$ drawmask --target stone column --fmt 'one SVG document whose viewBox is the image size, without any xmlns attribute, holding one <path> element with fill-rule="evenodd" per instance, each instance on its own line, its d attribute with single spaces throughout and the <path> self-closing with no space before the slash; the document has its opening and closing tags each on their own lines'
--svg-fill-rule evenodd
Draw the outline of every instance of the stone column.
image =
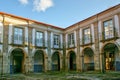
<svg viewBox="0 0 120 80">
<path fill-rule="evenodd" d="M 97 22 L 96 22 L 93 24 L 94 28 L 94 38 L 95 38 L 94 42 L 95 46 L 94 57 L 94 61 L 95 69 L 96 71 L 100 71 L 101 70 L 100 67 L 100 41 L 101 31 L 102 33 L 101 28 L 101 21 Z"/>
<path fill-rule="evenodd" d="M 64 42 L 66 40 L 65 35 L 64 33 L 63 35 L 63 44 L 62 42 L 63 48 L 62 46 L 63 50 L 63 70 L 66 71 L 66 42 Z"/>
<path fill-rule="evenodd" d="M 47 65 L 48 67 L 48 57 L 45 57 L 44 62 L 44 72 L 47 72 L 48 68 Z"/>
<path fill-rule="evenodd" d="M 80 65 L 81 61 L 80 63 L 80 38 L 79 29 L 77 29 L 76 32 L 76 43 L 77 53 L 77 57 L 76 55 L 77 63 L 76 61 L 77 65 L 77 71 L 80 71 L 81 66 Z"/>
<path fill-rule="evenodd" d="M 51 51 L 52 47 L 51 44 L 52 46 L 51 41 L 52 36 L 51 38 L 51 32 L 48 30 L 47 34 L 48 33 L 47 37 L 48 35 L 48 42 L 47 40 L 48 44 L 48 70 L 50 71 L 52 68 L 51 55 Z"/>
<path fill-rule="evenodd" d="M 3 23 L 2 21 L 3 25 L 3 28 L 4 26 L 3 31 L 3 48 L 2 61 L 2 74 L 7 73 L 9 73 L 9 67 L 8 60 L 9 62 L 8 58 L 8 54 L 7 56 L 8 52 L 8 25 L 5 21 L 5 16 L 3 14 Z"/>
<path fill-rule="evenodd" d="M 80 55 L 80 59 L 81 63 L 80 66 L 81 64 L 81 72 L 84 72 L 84 56 L 82 55 Z"/>
<path fill-rule="evenodd" d="M 32 27 L 30 27 L 30 23 L 28 21 L 28 27 L 27 25 L 28 29 L 28 35 L 29 33 L 28 38 L 28 54 L 29 58 L 28 67 L 28 73 L 29 73 L 34 71 L 34 67 L 33 64 L 34 66 L 33 61 L 32 55 L 33 57 L 32 52 Z"/>
<path fill-rule="evenodd" d="M 100 59 L 101 71 L 103 73 L 105 73 L 105 62 L 104 53 L 100 53 Z"/>
<path fill-rule="evenodd" d="M 83 38 L 82 29 L 81 27 L 79 30 L 79 38 L 80 36 L 79 40 L 79 60 L 80 64 L 79 62 L 80 66 L 80 71 L 83 72 L 83 66 L 84 62 L 82 50 L 83 50 L 83 46 L 82 48 L 80 45 L 84 44 L 82 43 L 83 41 L 82 36 Z"/>
<path fill-rule="evenodd" d="M 69 58 L 70 57 L 66 56 L 66 66 L 65 71 L 68 71 L 70 66 L 69 65 Z"/>
</svg>

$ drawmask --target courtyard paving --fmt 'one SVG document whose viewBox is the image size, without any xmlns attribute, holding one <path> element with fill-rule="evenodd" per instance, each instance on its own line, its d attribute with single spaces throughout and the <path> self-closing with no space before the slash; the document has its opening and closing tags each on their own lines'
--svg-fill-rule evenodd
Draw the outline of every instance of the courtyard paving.
<svg viewBox="0 0 120 80">
<path fill-rule="evenodd" d="M 107 72 L 103 73 L 99 72 L 82 72 L 84 73 L 80 72 L 73 72 L 75 71 L 69 72 L 55 72 L 57 71 L 53 72 L 41 73 L 36 73 L 22 74 L 11 74 L 5 75 L 2 77 L 0 77 L 0 80 L 120 80 L 120 72 Z"/>
</svg>

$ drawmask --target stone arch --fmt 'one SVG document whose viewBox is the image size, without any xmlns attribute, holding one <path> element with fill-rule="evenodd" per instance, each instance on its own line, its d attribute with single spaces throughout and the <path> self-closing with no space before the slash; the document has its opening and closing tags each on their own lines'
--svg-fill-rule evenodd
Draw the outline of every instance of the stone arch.
<svg viewBox="0 0 120 80">
<path fill-rule="evenodd" d="M 13 50 L 17 49 L 18 48 L 22 50 L 25 55 L 25 57 L 28 57 L 28 54 L 23 48 L 19 47 L 14 47 L 10 49 L 8 53 L 8 56 L 10 56 Z"/>
<path fill-rule="evenodd" d="M 36 49 L 32 51 L 32 57 L 34 57 L 36 51 L 40 50 L 43 51 L 44 55 L 45 58 L 49 57 L 48 56 L 45 50 L 40 49 Z"/>
<path fill-rule="evenodd" d="M 94 52 L 92 48 L 91 47 L 87 47 L 85 48 L 84 48 L 82 52 L 83 56 L 83 65 L 84 67 L 83 66 L 84 71 L 89 71 L 94 70 Z"/>
<path fill-rule="evenodd" d="M 44 71 L 45 73 L 46 69 L 47 66 L 46 63 L 47 56 L 44 50 L 36 49 L 33 54 L 35 54 L 33 56 L 33 60 L 34 64 L 33 62 L 34 66 L 34 72 L 43 72 Z"/>
<path fill-rule="evenodd" d="M 28 57 L 28 56 L 24 49 L 23 48 L 19 48 L 15 47 L 15 48 L 10 49 L 9 53 L 10 61 L 10 72 L 11 74 L 16 73 L 23 73 L 27 71 L 24 69 L 26 69 L 25 66 L 26 57 Z"/>
<path fill-rule="evenodd" d="M 101 50 L 101 53 L 102 57 L 101 55 L 102 65 L 102 70 L 111 70 L 116 71 L 114 70 L 119 71 L 120 71 L 120 67 L 119 69 L 120 63 L 119 52 L 120 52 L 119 48 L 119 44 L 113 42 L 109 42 L 109 43 L 104 44 Z"/>
<path fill-rule="evenodd" d="M 120 45 L 118 43 L 114 42 L 107 42 L 103 45 L 102 46 L 100 50 L 101 53 L 105 52 L 104 51 L 104 47 L 109 44 L 115 44 L 119 50 L 120 53 Z"/>
<path fill-rule="evenodd" d="M 69 70 L 76 70 L 76 53 L 75 52 L 71 50 L 72 51 L 69 51 L 67 55 L 68 59 L 68 64 Z"/>
<path fill-rule="evenodd" d="M 95 55 L 95 49 L 93 47 L 89 46 L 85 47 L 81 50 L 82 55 L 85 55 L 83 54 L 85 49 L 88 48 L 90 48 L 93 52 Z"/>
</svg>

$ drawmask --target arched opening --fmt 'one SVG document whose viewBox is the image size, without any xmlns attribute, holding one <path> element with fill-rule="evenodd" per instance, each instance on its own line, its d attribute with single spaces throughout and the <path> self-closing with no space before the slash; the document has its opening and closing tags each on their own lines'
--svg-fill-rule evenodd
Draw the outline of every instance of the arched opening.
<svg viewBox="0 0 120 80">
<path fill-rule="evenodd" d="M 70 70 L 76 70 L 76 56 L 74 52 L 72 51 L 70 51 L 69 56 L 69 66 Z"/>
<path fill-rule="evenodd" d="M 23 50 L 18 48 L 16 49 L 15 49 L 11 52 L 10 59 L 10 73 L 22 73 L 24 69 L 24 55 L 25 57 Z"/>
<path fill-rule="evenodd" d="M 120 71 L 120 66 L 119 68 L 120 64 L 119 57 L 118 53 L 119 51 L 118 47 L 114 44 L 112 43 L 108 43 L 110 44 L 106 44 L 103 49 L 104 50 L 103 59 L 104 69 L 106 70 L 110 70 L 114 71 L 115 70 Z M 118 59 L 118 60 L 117 61 L 117 59 Z"/>
<path fill-rule="evenodd" d="M 60 59 L 59 52 L 55 52 L 52 56 L 52 70 L 55 71 L 60 71 Z"/>
<path fill-rule="evenodd" d="M 38 50 L 35 52 L 34 59 L 34 72 L 43 72 L 44 70 L 44 52 L 42 50 Z"/>
<path fill-rule="evenodd" d="M 94 70 L 94 54 L 92 49 L 90 48 L 85 48 L 84 51 L 84 71 L 90 71 Z"/>
</svg>

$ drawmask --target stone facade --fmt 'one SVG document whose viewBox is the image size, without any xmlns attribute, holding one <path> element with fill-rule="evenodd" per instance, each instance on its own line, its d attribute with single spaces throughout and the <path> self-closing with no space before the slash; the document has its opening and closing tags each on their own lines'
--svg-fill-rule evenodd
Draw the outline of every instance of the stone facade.
<svg viewBox="0 0 120 80">
<path fill-rule="evenodd" d="M 58 71 L 64 70 L 65 71 L 73 70 L 80 71 L 102 71 L 102 72 L 107 70 L 120 71 L 120 36 L 120 4 L 119 4 L 95 15 L 77 23 L 70 26 L 64 29 L 55 26 L 24 18 L 9 14 L 1 12 L 0 13 L 0 70 L 1 74 L 10 73 L 24 73 L 35 72 Z M 17 31 L 15 33 L 15 30 L 19 30 Z M 17 43 L 14 42 L 17 41 Z M 37 38 L 39 37 L 40 39 Z"/>
</svg>

